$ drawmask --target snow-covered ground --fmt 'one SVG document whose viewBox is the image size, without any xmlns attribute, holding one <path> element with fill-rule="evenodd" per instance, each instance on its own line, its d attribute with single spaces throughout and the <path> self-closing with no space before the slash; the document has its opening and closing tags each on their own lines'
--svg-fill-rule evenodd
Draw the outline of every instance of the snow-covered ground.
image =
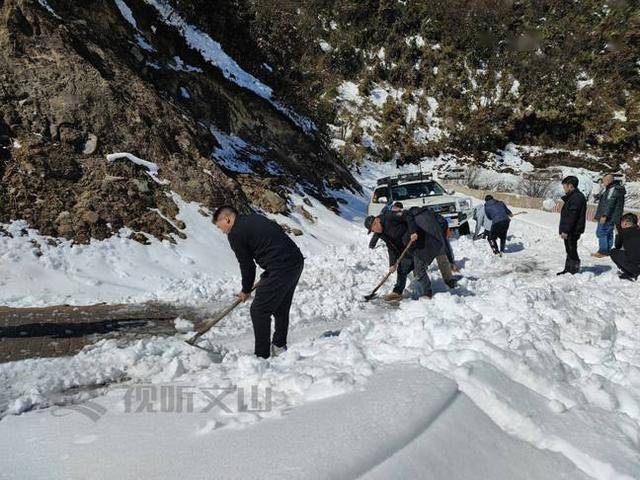
<svg viewBox="0 0 640 480">
<path fill-rule="evenodd" d="M 485 242 L 464 238 L 452 242 L 464 278 L 449 292 L 434 269 L 436 296 L 430 301 L 405 301 L 397 308 L 361 301 L 385 270 L 384 250 L 369 250 L 362 224 L 364 201 L 351 196 L 340 218 L 319 206 L 306 207 L 317 219 L 313 225 L 297 215 L 283 220 L 306 231 L 298 240 L 308 259 L 292 310 L 289 351 L 274 360 L 258 360 L 251 355 L 253 337 L 245 305 L 207 334 L 207 341 L 226 355 L 212 355 L 184 344 L 185 333 L 130 342 L 103 340 L 72 357 L 29 360 L 0 364 L 0 401 L 4 417 L 0 422 L 0 452 L 0 478 L 353 478 L 573 478 L 640 479 L 640 331 L 638 285 L 619 280 L 608 260 L 592 261 L 588 254 L 596 245 L 593 224 L 579 245 L 585 268 L 578 276 L 554 276 L 564 263 L 564 251 L 556 233 L 557 215 L 533 210 L 514 218 L 507 256 L 494 258 Z M 180 213 L 190 229 L 188 240 L 143 247 L 123 239 L 55 250 L 42 241 L 42 256 L 34 257 L 30 240 L 35 234 L 3 238 L 1 265 L 10 278 L 3 281 L 1 302 L 19 305 L 67 301 L 159 299 L 223 305 L 239 287 L 237 268 L 225 242 L 195 205 L 182 204 Z M 263 407 L 270 392 L 269 411 L 237 408 L 237 398 L 253 389 Z M 367 168 L 360 179 L 366 186 L 385 171 Z M 211 401 L 224 393 L 225 408 Z"/>
</svg>

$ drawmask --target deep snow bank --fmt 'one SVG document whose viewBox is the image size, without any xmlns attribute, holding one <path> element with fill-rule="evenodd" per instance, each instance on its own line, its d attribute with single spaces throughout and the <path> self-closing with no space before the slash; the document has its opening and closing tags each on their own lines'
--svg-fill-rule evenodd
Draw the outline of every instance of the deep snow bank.
<svg viewBox="0 0 640 480">
<path fill-rule="evenodd" d="M 124 380 L 130 383 L 201 387 L 213 385 L 272 388 L 274 405 L 270 412 L 212 412 L 196 433 L 216 438 L 229 428 L 245 427 L 247 436 L 265 419 L 286 416 L 294 407 L 363 388 L 382 366 L 402 363 L 424 366 L 452 378 L 483 412 L 505 432 L 543 451 L 558 453 L 587 475 L 605 479 L 627 479 L 640 477 L 640 363 L 637 352 L 640 324 L 636 313 L 640 305 L 635 284 L 620 281 L 607 261 L 589 265 L 586 253 L 595 246 L 592 230 L 585 236 L 580 253 L 586 259 L 584 272 L 574 277 L 556 277 L 553 273 L 563 265 L 563 248 L 555 231 L 556 215 L 533 211 L 514 220 L 508 254 L 503 259 L 492 256 L 486 243 L 462 239 L 453 243 L 465 277 L 455 291 L 448 291 L 434 271 L 436 294 L 432 301 L 403 302 L 398 310 L 357 301 L 374 282 L 385 260 L 382 250 L 368 251 L 362 229 L 355 229 L 351 243 L 310 257 L 294 305 L 289 353 L 268 362 L 251 356 L 251 332 L 245 306 L 213 331 L 208 338 L 228 351 L 221 363 L 185 345 L 180 338 L 151 338 L 120 346 L 116 341 L 103 341 L 71 358 L 33 360 L 0 365 L 0 386 L 12 413 L 33 407 L 88 399 L 111 405 L 109 412 L 117 422 L 122 414 L 122 392 L 114 387 L 95 391 L 85 388 L 99 383 Z M 23 417 L 28 423 L 36 411 L 9 419 L 11 428 L 18 428 Z M 196 434 L 185 430 L 177 419 L 173 437 Z M 340 336 L 320 338 L 320 331 L 341 328 Z M 206 397 L 196 395 L 196 406 L 206 404 Z M 226 290 L 230 296 L 238 279 L 233 279 Z M 160 445 L 154 454 L 163 455 Z"/>
<path fill-rule="evenodd" d="M 473 478 L 507 478 L 514 480 L 582 479 L 586 477 L 561 455 L 548 454 L 510 436 L 501 430 L 459 390 L 454 382 L 427 369 L 398 366 L 380 370 L 362 390 L 305 405 L 283 418 L 264 421 L 248 429 L 222 429 L 215 434 L 205 433 L 211 420 L 207 414 L 159 414 L 147 413 L 120 415 L 113 413 L 116 396 L 100 400 L 110 411 L 95 424 L 85 417 L 62 410 L 55 417 L 46 412 L 7 419 L 0 423 L 0 451 L 11 449 L 16 453 L 2 462 L 4 478 L 77 478 L 89 476 L 93 479 L 168 478 L 210 478 L 241 478 L 245 479 L 410 478 L 456 479 Z M 13 435 L 4 435 L 11 428 Z M 31 449 L 21 448 L 28 443 Z"/>
</svg>

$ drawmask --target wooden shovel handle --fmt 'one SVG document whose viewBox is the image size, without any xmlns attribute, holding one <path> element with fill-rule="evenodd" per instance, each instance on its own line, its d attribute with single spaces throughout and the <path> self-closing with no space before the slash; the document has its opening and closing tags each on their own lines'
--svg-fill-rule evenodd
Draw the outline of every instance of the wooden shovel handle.
<svg viewBox="0 0 640 480">
<path fill-rule="evenodd" d="M 219 312 L 216 316 L 206 321 L 205 321 L 203 325 L 193 337 L 185 341 L 193 346 L 197 340 L 231 312 L 238 306 L 242 303 L 242 299 L 237 298 L 234 302 L 223 310 Z M 257 287 L 259 282 L 256 283 L 251 290 L 252 293 Z"/>
<path fill-rule="evenodd" d="M 410 240 L 406 247 L 405 248 L 402 252 L 400 256 L 395 263 L 396 268 L 397 268 L 414 242 L 413 240 Z M 384 277 L 371 293 L 369 296 L 373 296 L 378 290 L 378 289 L 382 287 L 391 274 L 393 272 L 389 271 L 388 271 Z"/>
</svg>

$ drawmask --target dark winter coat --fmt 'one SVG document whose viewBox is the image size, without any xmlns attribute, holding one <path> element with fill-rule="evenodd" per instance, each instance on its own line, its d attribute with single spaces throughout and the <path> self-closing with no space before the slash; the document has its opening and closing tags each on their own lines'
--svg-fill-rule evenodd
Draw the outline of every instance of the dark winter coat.
<svg viewBox="0 0 640 480">
<path fill-rule="evenodd" d="M 623 248 L 629 261 L 636 266 L 640 266 L 640 227 L 637 226 L 624 229 L 620 228 L 615 240 L 615 248 L 619 249 Z"/>
<path fill-rule="evenodd" d="M 409 211 L 413 218 L 418 236 L 418 239 L 412 249 L 413 255 L 419 257 L 427 265 L 431 263 L 435 257 L 447 254 L 446 245 L 446 241 L 442 227 L 436 216 L 429 207 L 414 207 Z"/>
<path fill-rule="evenodd" d="M 242 276 L 242 291 L 246 293 L 251 291 L 255 281 L 256 267 L 254 261 L 267 273 L 293 270 L 299 267 L 303 262 L 303 257 L 297 246 L 278 224 L 261 215 L 240 215 L 236 217 L 235 223 L 228 235 L 230 245 L 236 256 L 239 263 Z"/>
<path fill-rule="evenodd" d="M 503 202 L 498 200 L 493 199 L 487 201 L 484 206 L 485 212 L 486 217 L 494 224 L 504 221 L 509 219 L 512 213 L 508 208 Z"/>
<path fill-rule="evenodd" d="M 559 229 L 560 234 L 565 233 L 574 236 L 578 236 L 585 232 L 587 202 L 583 193 L 579 189 L 574 189 L 573 191 L 562 197 L 564 203 L 561 211 Z"/>
<path fill-rule="evenodd" d="M 602 216 L 606 217 L 607 221 L 615 224 L 619 224 L 624 211 L 624 207 L 626 191 L 624 187 L 620 185 L 611 184 L 607 188 L 600 196 L 598 205 L 595 216 L 595 220 L 599 220 Z"/>
<path fill-rule="evenodd" d="M 408 244 L 411 233 L 415 232 L 415 227 L 412 215 L 405 211 L 399 212 L 394 212 L 388 210 L 381 213 L 380 217 L 383 228 L 383 232 L 379 234 L 374 234 L 370 242 L 369 247 L 374 249 L 379 239 L 385 242 L 388 249 L 389 259 L 389 266 L 394 265 L 401 254 Z"/>
</svg>

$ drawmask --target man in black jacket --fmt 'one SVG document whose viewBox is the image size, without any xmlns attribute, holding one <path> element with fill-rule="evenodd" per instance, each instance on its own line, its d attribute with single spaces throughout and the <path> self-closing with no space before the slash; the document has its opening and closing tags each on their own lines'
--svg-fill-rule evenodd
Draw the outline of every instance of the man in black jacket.
<svg viewBox="0 0 640 480">
<path fill-rule="evenodd" d="M 370 248 L 375 248 L 378 239 L 382 240 L 387 247 L 389 260 L 389 268 L 391 273 L 396 272 L 397 276 L 396 283 L 392 291 L 383 297 L 387 301 L 397 301 L 402 299 L 402 294 L 405 288 L 408 275 L 414 268 L 413 256 L 408 253 L 396 268 L 396 264 L 398 259 L 411 240 L 417 240 L 417 236 L 413 216 L 398 208 L 385 210 L 378 216 L 368 216 L 365 220 L 365 226 L 370 234 L 373 231 L 374 235 L 369 245 Z"/>
<path fill-rule="evenodd" d="M 640 274 L 640 229 L 638 225 L 638 217 L 634 214 L 628 213 L 622 216 L 621 223 L 615 241 L 615 248 L 611 250 L 610 255 L 612 260 L 622 272 L 619 276 L 622 279 L 635 281 Z"/>
<path fill-rule="evenodd" d="M 217 227 L 228 236 L 229 243 L 238 260 L 242 277 L 242 288 L 237 297 L 244 302 L 249 298 L 253 289 L 256 273 L 256 262 L 264 271 L 257 285 L 255 297 L 250 309 L 255 339 L 255 355 L 264 358 L 269 358 L 270 354 L 276 356 L 286 350 L 290 308 L 295 290 L 303 269 L 303 257 L 296 244 L 292 241 L 278 224 L 261 215 L 240 215 L 233 206 L 224 206 L 217 209 L 214 215 L 214 221 Z M 272 343 L 270 339 L 272 315 L 275 319 L 275 326 Z"/>
<path fill-rule="evenodd" d="M 586 220 L 586 198 L 578 188 L 578 178 L 574 176 L 568 176 L 562 180 L 562 185 L 566 195 L 562 197 L 564 203 L 561 211 L 559 229 L 560 236 L 564 241 L 567 256 L 564 270 L 557 273 L 560 275 L 568 273 L 573 274 L 580 272 L 580 259 L 578 253 L 577 243 L 580 237 L 585 230 Z"/>
</svg>

